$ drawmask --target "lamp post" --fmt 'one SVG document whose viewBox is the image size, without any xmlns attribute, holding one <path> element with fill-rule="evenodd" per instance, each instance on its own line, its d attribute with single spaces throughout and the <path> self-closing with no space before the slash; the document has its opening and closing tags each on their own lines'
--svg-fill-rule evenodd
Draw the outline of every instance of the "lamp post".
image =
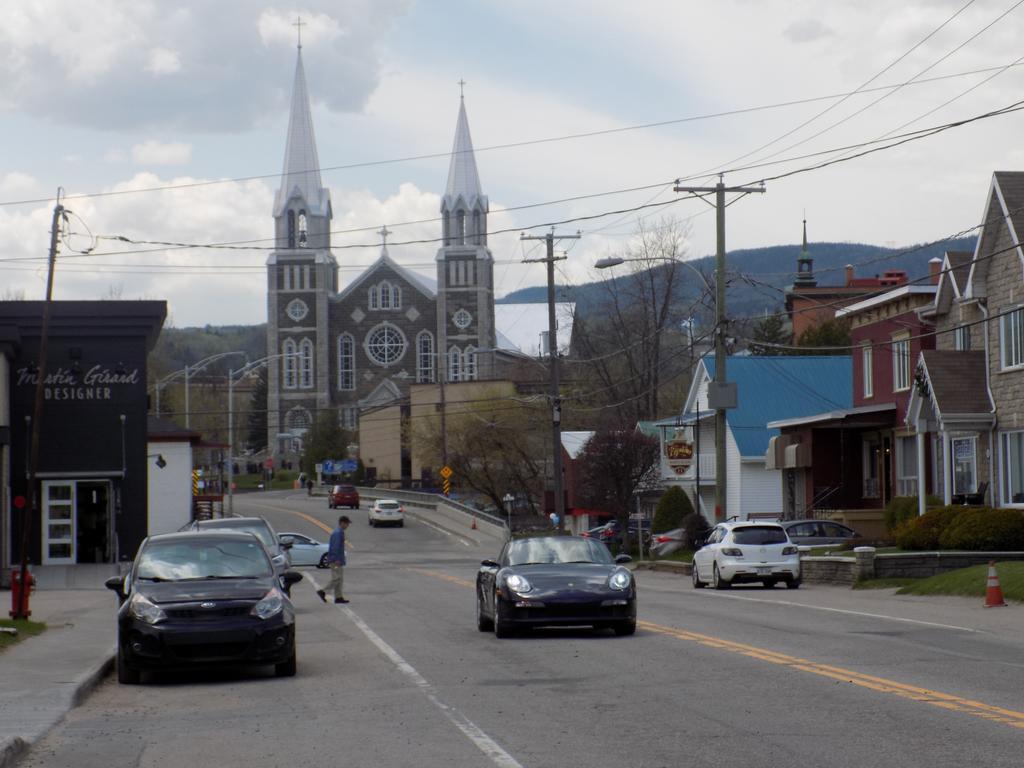
<svg viewBox="0 0 1024 768">
<path fill-rule="evenodd" d="M 190 413 L 189 384 L 191 375 L 202 371 L 209 365 L 216 361 L 229 356 L 238 355 L 247 355 L 246 351 L 234 351 L 215 354 L 201 360 L 194 365 L 186 365 L 184 369 L 185 399 L 185 426 L 187 430 L 190 426 Z"/>
<path fill-rule="evenodd" d="M 514 500 L 514 496 L 510 493 L 506 493 L 502 499 L 506 507 L 508 519 L 508 535 L 510 541 L 512 537 L 512 515 Z"/>
<path fill-rule="evenodd" d="M 269 361 L 279 359 L 286 356 L 283 352 L 262 358 L 245 364 L 237 370 L 229 370 L 228 375 L 228 457 L 227 464 L 228 486 L 228 508 L 229 514 L 233 514 L 233 492 L 234 488 L 233 473 L 234 438 L 233 409 L 233 392 L 236 379 L 239 381 L 254 370 L 267 364 Z"/>
</svg>

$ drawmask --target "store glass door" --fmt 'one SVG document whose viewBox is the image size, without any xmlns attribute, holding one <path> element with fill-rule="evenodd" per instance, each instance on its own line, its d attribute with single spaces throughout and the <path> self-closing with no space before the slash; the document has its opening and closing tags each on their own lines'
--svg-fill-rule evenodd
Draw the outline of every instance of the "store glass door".
<svg viewBox="0 0 1024 768">
<path fill-rule="evenodd" d="M 71 564 L 75 563 L 75 481 L 43 481 L 42 486 L 42 498 L 43 502 L 42 515 L 42 561 L 44 565 Z"/>
</svg>

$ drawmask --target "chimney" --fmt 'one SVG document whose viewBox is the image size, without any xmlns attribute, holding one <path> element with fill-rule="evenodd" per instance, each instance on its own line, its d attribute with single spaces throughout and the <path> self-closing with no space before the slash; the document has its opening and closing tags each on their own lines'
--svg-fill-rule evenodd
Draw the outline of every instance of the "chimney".
<svg viewBox="0 0 1024 768">
<path fill-rule="evenodd" d="M 846 286 L 851 286 L 853 282 L 854 278 L 854 268 L 852 264 L 847 264 L 845 268 L 845 272 Z"/>
<path fill-rule="evenodd" d="M 929 262 L 929 272 L 932 285 L 938 285 L 942 271 L 942 260 L 937 257 L 933 257 Z"/>
</svg>

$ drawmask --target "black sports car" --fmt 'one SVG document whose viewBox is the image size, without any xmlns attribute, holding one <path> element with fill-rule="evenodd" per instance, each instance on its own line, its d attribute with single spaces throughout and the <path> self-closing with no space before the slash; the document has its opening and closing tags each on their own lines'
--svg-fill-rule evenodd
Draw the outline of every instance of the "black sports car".
<svg viewBox="0 0 1024 768">
<path fill-rule="evenodd" d="M 513 540 L 506 543 L 497 561 L 484 560 L 478 572 L 476 586 L 476 606 L 477 626 L 480 631 L 494 631 L 498 639 L 510 636 L 516 628 L 583 625 L 613 629 L 617 635 L 632 635 L 636 628 L 636 584 L 632 573 L 623 564 L 632 559 L 627 555 L 612 556 L 604 544 L 593 539 L 553 535 Z"/>
<path fill-rule="evenodd" d="M 157 535 L 145 539 L 127 575 L 110 578 L 105 584 L 119 596 L 117 671 L 119 683 L 138 683 L 143 669 L 182 667 L 187 666 L 274 665 L 277 676 L 294 676 L 296 669 L 295 640 L 295 616 L 292 604 L 282 590 L 267 551 L 258 538 L 248 532 L 212 531 Z M 302 578 L 300 573 L 288 570 L 281 576 L 289 585 Z"/>
</svg>

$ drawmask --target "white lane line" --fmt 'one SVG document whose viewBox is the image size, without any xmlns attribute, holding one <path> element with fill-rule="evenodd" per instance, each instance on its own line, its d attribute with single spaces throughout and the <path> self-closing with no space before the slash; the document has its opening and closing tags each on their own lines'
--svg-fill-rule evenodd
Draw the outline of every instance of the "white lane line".
<svg viewBox="0 0 1024 768">
<path fill-rule="evenodd" d="M 460 535 L 447 530 L 421 517 L 415 516 L 415 519 L 422 524 L 448 536 L 455 539 L 456 541 L 464 546 L 470 546 L 470 544 L 465 538 Z"/>
<path fill-rule="evenodd" d="M 522 768 L 524 767 L 475 724 L 456 709 L 444 703 L 438 695 L 435 688 L 410 664 L 403 659 L 398 653 L 347 606 L 338 606 L 364 634 L 403 674 L 407 676 L 446 717 L 496 765 L 502 768 Z M 314 580 L 310 578 L 315 590 L 320 588 Z"/>
<path fill-rule="evenodd" d="M 894 621 L 974 633 L 979 630 L 959 626 L 872 613 L 804 604 L 791 601 L 755 598 L 723 594 L 719 592 L 709 592 L 697 591 L 697 594 L 710 598 L 721 599 L 728 599 L 778 605 L 784 605 L 815 610 Z"/>
</svg>

